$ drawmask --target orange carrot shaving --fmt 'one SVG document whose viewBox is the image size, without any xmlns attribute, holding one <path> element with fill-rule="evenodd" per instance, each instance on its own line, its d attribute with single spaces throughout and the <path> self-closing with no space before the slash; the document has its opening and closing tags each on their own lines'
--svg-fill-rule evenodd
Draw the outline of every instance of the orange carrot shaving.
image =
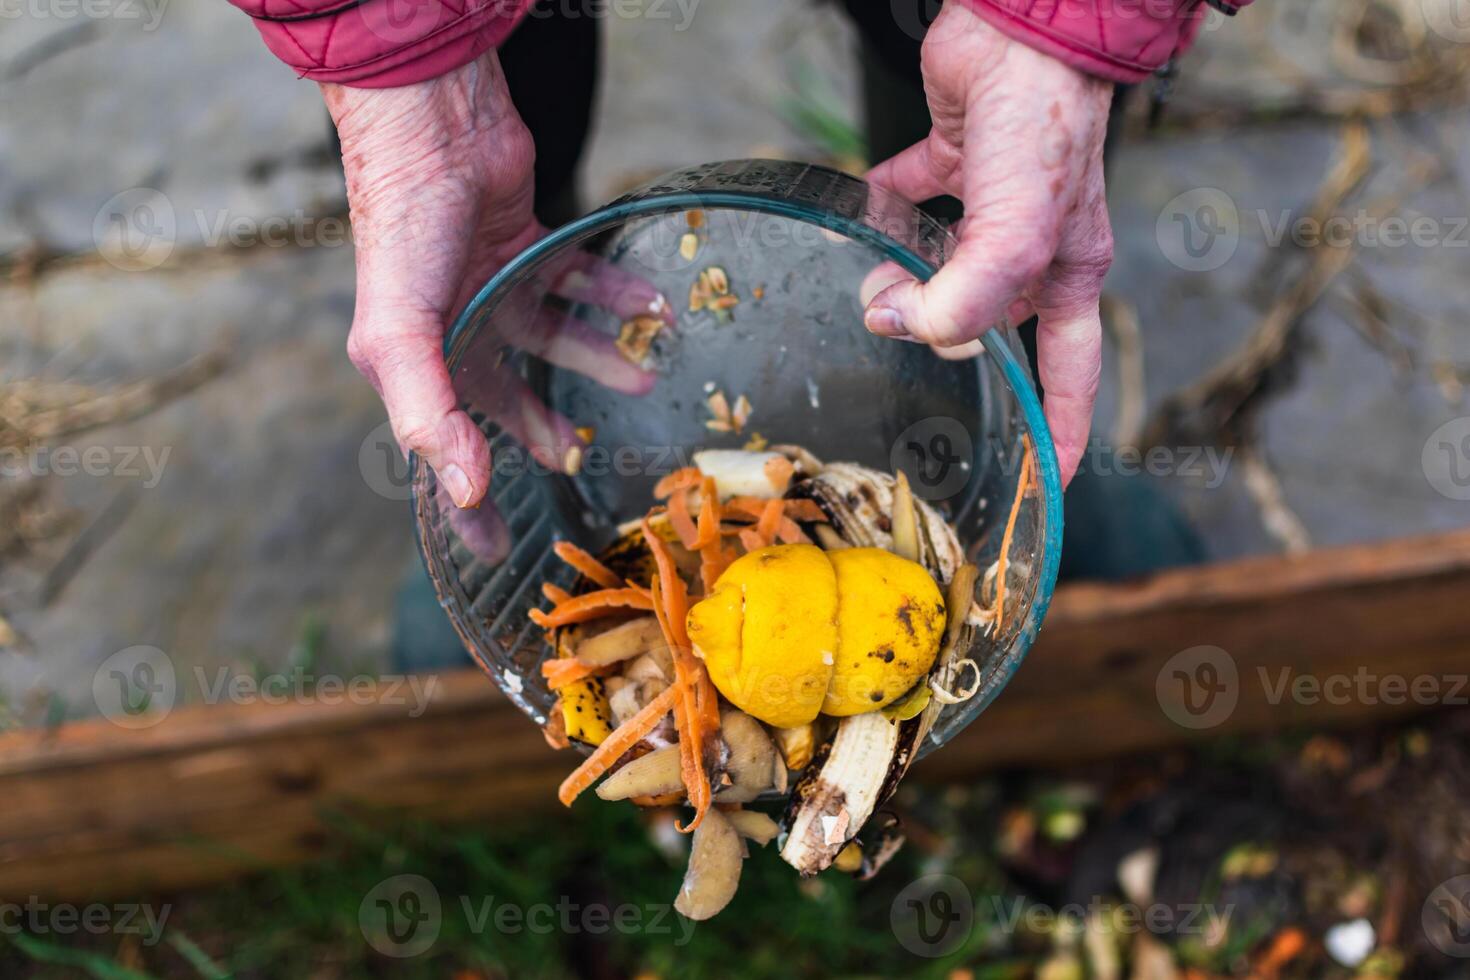
<svg viewBox="0 0 1470 980">
<path fill-rule="evenodd" d="M 794 475 L 795 469 L 793 463 L 783 456 L 778 455 L 768 460 L 763 468 L 766 476 L 777 494 L 784 493 Z"/>
<path fill-rule="evenodd" d="M 783 500 L 773 499 L 766 504 L 755 528 L 757 534 L 768 545 L 774 541 L 784 514 Z"/>
<path fill-rule="evenodd" d="M 767 544 L 755 530 L 748 528 L 742 528 L 739 533 L 739 539 L 742 545 L 748 552 L 757 550 L 766 546 Z"/>
<path fill-rule="evenodd" d="M 680 692 L 674 703 L 674 716 L 680 754 L 680 772 L 689 802 L 696 810 L 695 817 L 687 826 L 675 826 L 682 832 L 692 832 L 701 822 L 710 804 L 712 794 L 703 761 L 704 733 L 702 729 L 705 716 L 699 703 L 695 679 L 689 663 L 693 659 L 687 648 L 679 643 L 675 627 L 664 604 L 656 603 L 654 611 L 673 657 L 676 678 L 671 688 Z M 655 590 L 667 595 L 668 580 L 655 575 Z M 677 584 L 672 591 L 679 591 Z"/>
<path fill-rule="evenodd" d="M 697 542 L 698 535 L 694 522 L 689 511 L 686 490 L 678 490 L 671 495 L 668 501 L 668 512 L 670 523 L 684 547 L 690 550 L 697 550 L 699 546 Z"/>
<path fill-rule="evenodd" d="M 784 504 L 786 515 L 794 520 L 810 522 L 827 522 L 829 519 L 816 502 L 809 499 L 785 499 Z M 724 505 L 727 515 L 731 513 L 748 515 L 753 518 L 759 518 L 767 503 L 766 499 L 748 496 L 737 496 L 726 501 Z"/>
<path fill-rule="evenodd" d="M 810 543 L 810 540 L 795 522 L 788 518 L 783 517 L 778 526 L 777 535 L 778 540 L 784 543 Z"/>
<path fill-rule="evenodd" d="M 705 480 L 697 530 L 697 536 L 701 560 L 700 574 L 704 591 L 707 595 L 714 589 L 715 583 L 726 567 L 721 541 L 720 508 L 712 478 Z"/>
<path fill-rule="evenodd" d="M 614 573 L 589 553 L 568 541 L 558 541 L 553 548 L 556 555 L 583 575 L 597 584 L 609 589 L 621 588 L 624 584 L 623 579 Z"/>
<path fill-rule="evenodd" d="M 721 509 L 718 498 L 717 487 L 713 478 L 705 477 L 701 487 L 701 499 L 697 537 L 692 550 L 702 550 L 717 541 Z"/>
<path fill-rule="evenodd" d="M 563 805 L 570 806 L 577 796 L 589 787 L 635 744 L 655 728 L 672 707 L 678 694 L 676 687 L 670 686 L 604 739 L 586 760 L 563 781 L 557 795 Z"/>
<path fill-rule="evenodd" d="M 571 656 L 543 661 L 540 671 L 546 679 L 550 690 L 557 690 L 571 683 L 596 675 L 609 673 L 615 665 L 604 665 L 599 667 L 587 666 Z"/>
<path fill-rule="evenodd" d="M 651 610 L 654 604 L 647 595 L 633 588 L 621 588 L 596 591 L 577 596 L 557 605 L 549 613 L 535 608 L 528 614 L 535 623 L 547 629 L 595 619 L 604 616 L 617 607 L 646 610 Z"/>
<path fill-rule="evenodd" d="M 997 635 L 1004 625 L 1007 569 L 1010 550 L 1019 512 L 1023 501 L 1030 489 L 1033 478 L 1029 436 L 1022 435 L 1022 466 L 1018 481 L 1016 495 L 1013 501 L 1002 540 L 997 565 L 995 611 L 996 615 L 995 622 Z"/>
<path fill-rule="evenodd" d="M 702 472 L 697 467 L 686 467 L 677 470 L 661 478 L 656 484 L 654 490 L 655 498 L 661 500 L 666 499 L 679 490 L 688 489 L 698 486 L 702 478 Z"/>
<path fill-rule="evenodd" d="M 542 592 L 544 597 L 555 604 L 560 604 L 572 598 L 572 594 L 566 590 L 550 582 L 542 584 Z"/>
<path fill-rule="evenodd" d="M 1303 952 L 1307 944 L 1306 935 L 1297 927 L 1287 927 L 1277 934 L 1252 971 L 1252 975 L 1263 978 L 1274 978 L 1280 973 L 1281 969 Z"/>
</svg>

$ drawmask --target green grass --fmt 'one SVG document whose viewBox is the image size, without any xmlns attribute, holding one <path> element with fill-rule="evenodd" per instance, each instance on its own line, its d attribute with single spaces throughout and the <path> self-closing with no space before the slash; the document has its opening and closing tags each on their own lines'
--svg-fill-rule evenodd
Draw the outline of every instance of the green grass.
<svg viewBox="0 0 1470 980">
<path fill-rule="evenodd" d="M 0 935 L 0 976 L 94 977 L 100 980 L 135 980 L 139 977 L 450 977 L 456 974 L 522 978 L 594 976 L 725 977 L 946 976 L 956 964 L 979 958 L 989 943 L 987 931 L 977 926 L 964 947 L 942 960 L 919 958 L 899 945 L 889 924 L 890 907 L 898 891 L 921 872 L 919 854 L 903 853 L 871 884 L 832 872 L 803 883 L 771 848 L 753 848 L 735 901 L 713 921 L 696 924 L 677 916 L 670 906 L 683 877 L 683 855 L 666 855 L 653 844 L 648 821 L 634 807 L 586 799 L 569 812 L 477 829 L 400 826 L 390 833 L 339 820 L 332 857 L 307 867 L 270 873 L 210 891 L 150 902 L 170 906 L 161 941 L 147 947 L 132 937 L 83 937 L 24 933 Z M 422 875 L 438 895 L 441 912 L 437 937 L 425 951 L 406 958 L 387 957 L 370 946 L 358 919 L 366 896 L 397 875 Z M 999 881 L 989 861 L 970 857 L 944 867 L 976 891 Z M 1009 976 L 1014 972 L 1002 964 L 977 976 Z"/>
</svg>

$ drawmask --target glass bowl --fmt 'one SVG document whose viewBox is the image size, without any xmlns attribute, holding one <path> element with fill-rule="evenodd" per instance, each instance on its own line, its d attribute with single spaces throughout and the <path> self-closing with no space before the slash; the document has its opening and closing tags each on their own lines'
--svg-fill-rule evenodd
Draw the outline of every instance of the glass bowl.
<svg viewBox="0 0 1470 980">
<path fill-rule="evenodd" d="M 1045 615 L 1056 579 L 1062 533 L 1062 491 L 1051 441 L 1019 339 L 1011 325 L 994 325 L 983 337 L 983 353 L 963 360 L 944 360 L 922 345 L 873 337 L 862 327 L 864 277 L 885 262 L 927 280 L 952 252 L 956 242 L 941 225 L 897 198 L 832 169 L 783 161 L 743 160 L 708 164 L 673 172 L 548 235 L 519 255 L 480 290 L 446 336 L 445 355 L 456 392 L 491 444 L 494 473 L 490 490 L 479 511 L 461 511 L 446 499 L 429 467 L 412 460 L 413 507 L 420 546 L 438 597 L 470 653 L 519 708 L 541 725 L 554 701 L 538 670 L 550 650 L 527 611 L 544 603 L 543 583 L 569 587 L 576 575 L 551 553 L 553 542 L 566 538 L 596 554 L 616 539 L 616 527 L 646 513 L 654 483 L 703 448 L 740 448 L 756 433 L 773 443 L 799 443 L 824 461 L 848 461 L 907 474 L 916 494 L 936 505 L 955 527 L 970 559 L 983 570 L 995 560 L 1019 479 L 1025 435 L 1040 489 L 1021 503 L 1010 561 L 1026 582 L 1002 629 L 971 654 L 981 666 L 981 690 L 967 702 L 944 707 L 925 749 L 944 743 L 985 709 L 1019 667 Z M 613 341 L 636 314 L 673 321 L 656 332 L 642 372 L 619 353 Z M 711 266 L 723 270 L 738 301 L 728 309 L 689 310 L 691 288 Z M 753 408 L 742 433 L 711 430 L 708 398 L 718 390 L 731 405 L 743 394 Z M 557 471 L 575 459 L 574 475 Z"/>
</svg>

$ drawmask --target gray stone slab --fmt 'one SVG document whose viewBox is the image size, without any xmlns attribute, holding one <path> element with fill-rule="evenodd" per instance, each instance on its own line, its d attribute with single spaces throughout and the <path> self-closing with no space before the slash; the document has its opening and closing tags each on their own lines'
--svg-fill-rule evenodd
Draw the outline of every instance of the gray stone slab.
<svg viewBox="0 0 1470 980">
<path fill-rule="evenodd" d="M 1264 402 L 1259 443 L 1314 543 L 1328 545 L 1462 526 L 1470 515 L 1465 503 L 1436 491 L 1419 463 L 1425 442 L 1438 426 L 1467 412 L 1463 396 L 1445 396 L 1434 363 L 1470 364 L 1463 271 L 1470 250 L 1464 177 L 1465 126 L 1454 113 L 1385 121 L 1373 127 L 1374 177 L 1345 210 L 1351 216 L 1403 189 L 1409 164 L 1433 148 L 1443 149 L 1452 169 L 1443 178 L 1409 195 L 1397 212 L 1409 229 L 1416 218 L 1426 221 L 1419 245 L 1392 226 L 1369 223 L 1346 232 L 1359 241 L 1359 258 L 1331 294 L 1302 324 L 1294 380 Z M 1112 170 L 1111 197 L 1118 248 L 1109 288 L 1137 305 L 1144 328 L 1149 410 L 1168 394 L 1190 383 L 1246 341 L 1282 272 L 1299 269 L 1300 255 L 1288 240 L 1340 150 L 1341 126 L 1328 122 L 1298 122 L 1221 136 L 1193 135 L 1136 142 L 1123 147 Z M 1203 531 L 1214 557 L 1228 557 L 1280 548 L 1263 530 L 1258 509 L 1245 493 L 1241 466 L 1234 465 L 1216 490 L 1177 476 L 1160 481 Z M 1409 352 L 1411 366 L 1403 368 L 1355 329 L 1343 300 L 1356 276 L 1364 276 L 1388 302 L 1393 343 Z M 1202 248 L 1201 206 L 1212 206 L 1224 236 L 1213 254 Z M 1106 432 L 1117 405 L 1116 375 L 1109 371 L 1096 419 Z M 1184 228 L 1172 219 L 1184 213 L 1201 254 L 1192 258 L 1181 246 Z M 1273 235 L 1287 227 L 1286 244 L 1274 246 Z"/>
<path fill-rule="evenodd" d="M 221 221 L 341 211 L 344 194 L 340 171 L 327 150 L 330 124 L 315 84 L 299 80 L 267 51 L 246 16 L 220 0 L 46 0 L 17 0 L 18 18 L 6 20 L 0 48 L 0 253 L 32 243 L 69 253 L 94 249 L 93 221 L 115 195 L 142 186 L 162 192 L 173 210 L 180 245 L 197 244 L 213 236 Z"/>
<path fill-rule="evenodd" d="M 35 653 L 0 653 L 0 684 L 13 700 L 38 686 L 56 691 L 72 713 L 92 713 L 92 673 L 113 652 L 141 644 L 158 647 L 172 657 L 185 697 L 201 697 L 192 670 L 195 665 L 282 668 L 310 623 L 326 627 L 326 648 L 335 661 L 377 668 L 386 662 L 394 590 L 413 557 L 409 512 L 373 444 L 366 473 L 359 460 L 365 440 L 383 438 L 383 413 L 373 393 L 346 361 L 342 347 L 350 319 L 353 269 L 350 248 L 268 251 L 194 270 L 133 274 L 93 269 L 47 275 L 32 301 L 40 320 L 61 326 L 29 340 L 33 364 L 50 363 L 56 375 L 92 384 L 145 377 L 222 343 L 231 344 L 233 360 L 225 375 L 140 420 L 90 432 L 71 443 L 82 453 L 95 446 L 109 461 L 100 474 L 45 475 L 64 507 L 76 510 L 83 524 L 95 519 L 119 492 L 135 495 L 134 507 L 47 609 L 28 602 L 72 535 L 43 546 L 41 558 L 0 570 L 0 580 L 13 620 L 35 643 Z M 131 447 L 144 447 L 165 464 L 155 486 L 142 459 L 138 475 L 117 472 Z M 0 293 L 0 308 L 14 308 L 19 299 L 9 290 Z M 25 340 L 6 335 L 12 349 Z"/>
</svg>

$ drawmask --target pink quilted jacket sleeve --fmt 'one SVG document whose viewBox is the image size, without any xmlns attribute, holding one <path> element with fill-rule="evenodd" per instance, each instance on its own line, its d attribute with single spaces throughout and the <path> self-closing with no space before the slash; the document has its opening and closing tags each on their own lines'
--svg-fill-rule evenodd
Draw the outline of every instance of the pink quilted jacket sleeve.
<svg viewBox="0 0 1470 980">
<path fill-rule="evenodd" d="M 1012 38 L 1066 62 L 1088 73 L 1118 82 L 1140 82 L 1191 45 L 1210 6 L 1231 17 L 1252 0 L 1048 0 L 959 0 L 998 30 Z"/>
<path fill-rule="evenodd" d="M 268 48 L 302 77 L 323 82 L 337 82 L 356 87 L 383 88 L 405 85 L 440 76 L 500 44 L 527 12 L 534 0 L 229 0 L 252 17 Z"/>
<path fill-rule="evenodd" d="M 269 49 L 304 78 L 370 88 L 399 86 L 436 77 L 499 45 L 526 14 L 535 0 L 230 0 L 254 20 Z M 1124 83 L 1142 80 L 1185 49 L 1197 34 L 1208 5 L 1232 15 L 1251 0 L 950 0 L 964 3 L 1001 32 L 1092 74 Z"/>
</svg>

